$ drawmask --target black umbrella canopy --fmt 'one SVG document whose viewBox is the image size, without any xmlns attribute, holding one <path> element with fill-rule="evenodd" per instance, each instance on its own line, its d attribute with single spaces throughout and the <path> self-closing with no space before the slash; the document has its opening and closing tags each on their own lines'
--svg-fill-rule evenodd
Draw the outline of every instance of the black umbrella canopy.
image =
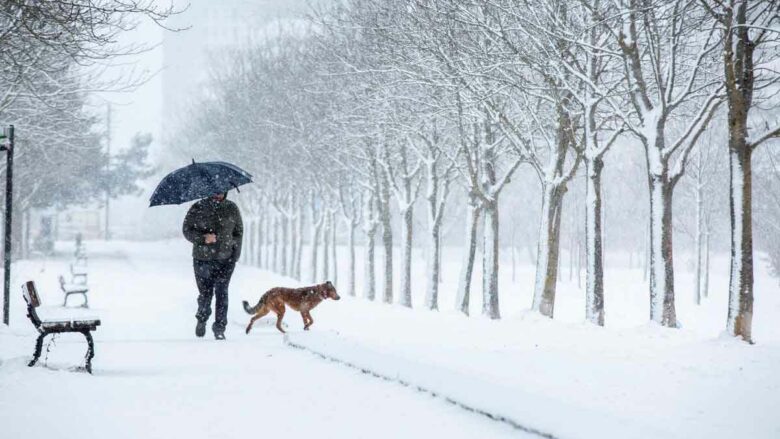
<svg viewBox="0 0 780 439">
<path fill-rule="evenodd" d="M 214 195 L 227 192 L 232 189 L 236 189 L 240 186 L 252 182 L 252 175 L 235 165 L 224 162 L 197 162 L 193 160 L 192 164 L 174 171 L 165 176 L 154 191 L 150 199 L 150 206 L 179 204 L 208 197 Z"/>
</svg>

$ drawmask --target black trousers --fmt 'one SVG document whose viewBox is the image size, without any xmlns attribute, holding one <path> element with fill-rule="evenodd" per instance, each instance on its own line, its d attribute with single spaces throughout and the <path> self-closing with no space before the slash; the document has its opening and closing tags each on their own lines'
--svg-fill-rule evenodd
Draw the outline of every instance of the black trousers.
<svg viewBox="0 0 780 439">
<path fill-rule="evenodd" d="M 231 260 L 216 260 L 210 261 L 194 260 L 194 269 L 196 281 L 199 290 L 198 303 L 198 308 L 196 316 L 198 320 L 203 322 L 207 321 L 211 314 L 211 305 L 212 297 L 216 294 L 216 305 L 215 320 L 212 326 L 214 333 L 224 333 L 227 323 L 228 299 L 228 290 L 233 271 L 235 267 L 235 262 Z"/>
</svg>

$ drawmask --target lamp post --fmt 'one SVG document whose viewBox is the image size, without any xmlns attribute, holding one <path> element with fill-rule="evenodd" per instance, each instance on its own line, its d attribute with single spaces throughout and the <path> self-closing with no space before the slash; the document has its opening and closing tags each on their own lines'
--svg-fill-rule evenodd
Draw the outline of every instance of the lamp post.
<svg viewBox="0 0 780 439">
<path fill-rule="evenodd" d="M 9 325 L 10 295 L 11 261 L 12 214 L 13 192 L 13 163 L 14 141 L 14 125 L 9 125 L 0 135 L 0 140 L 4 139 L 5 143 L 0 146 L 0 151 L 6 151 L 7 155 L 6 178 L 6 186 L 5 199 L 6 203 L 5 210 L 4 243 L 4 291 L 3 314 L 3 324 Z"/>
</svg>

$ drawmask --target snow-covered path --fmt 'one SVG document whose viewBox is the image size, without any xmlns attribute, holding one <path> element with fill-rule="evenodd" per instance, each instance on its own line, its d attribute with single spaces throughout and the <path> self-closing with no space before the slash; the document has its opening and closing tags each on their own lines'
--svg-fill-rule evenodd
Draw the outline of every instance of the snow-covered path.
<svg viewBox="0 0 780 439">
<path fill-rule="evenodd" d="M 321 437 L 414 437 L 438 434 L 448 438 L 517 437 L 517 432 L 480 416 L 471 414 L 440 400 L 391 383 L 386 383 L 284 346 L 270 335 L 226 342 L 178 340 L 149 342 L 101 342 L 95 377 L 65 371 L 25 370 L 23 358 L 11 359 L 0 373 L 0 423 L 5 438 L 81 437 L 86 438 L 187 438 L 280 437 L 286 438 Z"/>
<path fill-rule="evenodd" d="M 233 290 L 227 342 L 217 342 L 208 336 L 201 341 L 193 336 L 194 286 L 187 258 L 181 258 L 183 249 L 177 245 L 127 244 L 123 249 L 94 254 L 90 260 L 91 308 L 86 314 L 98 314 L 104 323 L 96 333 L 97 349 L 94 376 L 68 370 L 80 362 L 85 346 L 79 336 L 61 336 L 50 352 L 46 367 L 26 368 L 34 338 L 33 328 L 25 318 L 21 298 L 13 295 L 11 328 L 0 330 L 0 434 L 4 438 L 78 437 L 82 438 L 261 437 L 386 438 L 435 436 L 453 438 L 492 437 L 524 437 L 523 433 L 413 389 L 380 380 L 284 345 L 280 334 L 267 325 L 260 325 L 248 338 L 241 330 L 246 320 L 239 302 L 241 295 Z M 24 262 L 18 265 L 14 286 L 28 277 L 38 281 L 45 306 L 40 312 L 45 316 L 81 313 L 56 307 L 62 297 L 55 288 L 56 276 L 65 270 L 66 260 Z M 234 289 L 250 284 L 257 272 L 238 270 Z M 290 315 L 290 328 L 298 330 L 297 316 Z"/>
</svg>

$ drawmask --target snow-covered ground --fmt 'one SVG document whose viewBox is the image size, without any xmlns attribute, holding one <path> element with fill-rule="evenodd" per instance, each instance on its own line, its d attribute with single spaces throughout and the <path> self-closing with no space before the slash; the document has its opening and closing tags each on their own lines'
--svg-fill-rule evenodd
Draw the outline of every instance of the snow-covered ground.
<svg viewBox="0 0 780 439">
<path fill-rule="evenodd" d="M 90 310 L 62 309 L 56 277 L 67 269 L 66 260 L 28 261 L 18 263 L 14 286 L 29 278 L 37 280 L 44 305 L 40 313 L 44 317 L 71 315 L 98 315 L 104 324 L 97 330 L 94 376 L 70 370 L 82 363 L 86 346 L 81 335 L 59 336 L 48 354 L 47 365 L 27 368 L 36 333 L 26 318 L 20 288 L 14 287 L 11 328 L 0 329 L 0 438 L 223 438 L 256 437 L 392 438 L 440 435 L 453 438 L 516 437 L 522 432 L 413 389 L 377 379 L 286 346 L 276 329 L 259 323 L 251 337 L 242 332 L 247 320 L 238 302 L 242 295 L 255 296 L 256 288 L 245 288 L 258 282 L 266 283 L 264 273 L 241 268 L 236 274 L 227 342 L 217 342 L 209 335 L 203 340 L 194 338 L 195 289 L 187 248 L 179 243 L 136 244 L 132 243 L 88 243 L 90 280 Z M 291 314 L 290 325 L 296 331 L 299 322 Z"/>
<path fill-rule="evenodd" d="M 561 438 L 690 437 L 780 438 L 780 422 L 773 413 L 780 404 L 780 304 L 775 281 L 759 269 L 756 278 L 755 346 L 719 337 L 725 323 L 727 279 L 725 260 L 714 259 L 711 297 L 700 307 L 693 306 L 686 270 L 677 269 L 678 314 L 685 327 L 677 331 L 647 325 L 647 294 L 640 270 L 623 267 L 620 260 L 611 260 L 607 273 L 607 329 L 582 324 L 582 291 L 565 277 L 561 283 L 554 322 L 522 310 L 530 303 L 533 268 L 527 264 L 519 265 L 515 284 L 504 259 L 501 276 L 502 321 L 493 321 L 451 313 L 453 284 L 443 283 L 441 312 L 413 310 L 345 297 L 346 265 L 342 265 L 337 284 L 344 300 L 324 303 L 312 313 L 316 324 L 305 334 L 297 312 L 286 316 L 290 336 L 287 343 L 266 318 L 248 337 L 242 332 L 247 320 L 239 301 L 254 301 L 271 285 L 297 285 L 294 281 L 244 265 L 234 275 L 227 342 L 194 338 L 195 287 L 186 243 L 173 241 L 152 243 L 88 242 L 92 310 L 62 309 L 56 276 L 67 271 L 67 258 L 19 262 L 15 271 L 11 327 L 0 331 L 0 437 L 232 437 L 254 435 L 345 437 L 521 437 L 527 434 L 509 424 Z M 37 280 L 44 303 L 43 316 L 99 315 L 103 322 L 96 334 L 97 348 L 94 377 L 68 370 L 81 362 L 85 346 L 78 336 L 59 337 L 43 367 L 27 368 L 35 333 L 25 317 L 19 286 L 26 279 Z M 444 279 L 455 278 L 459 256 L 456 248 L 444 251 Z M 421 304 L 423 264 L 415 263 L 415 305 Z M 471 308 L 476 315 L 479 309 L 478 287 Z M 490 414 L 507 422 L 490 419 L 465 408 Z"/>
</svg>

